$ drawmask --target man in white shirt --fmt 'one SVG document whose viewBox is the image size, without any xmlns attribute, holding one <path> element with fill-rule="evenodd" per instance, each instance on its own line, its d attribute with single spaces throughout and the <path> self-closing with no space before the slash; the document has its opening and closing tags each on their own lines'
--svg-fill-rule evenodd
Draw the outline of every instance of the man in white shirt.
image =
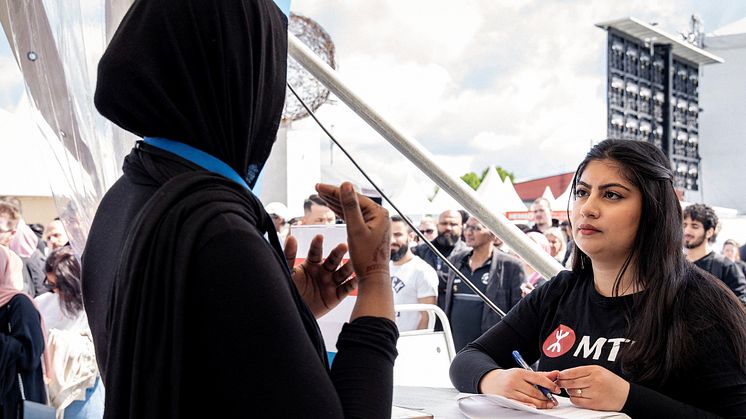
<svg viewBox="0 0 746 419">
<path fill-rule="evenodd" d="M 390 271 L 395 304 L 436 304 L 438 279 L 435 271 L 431 266 L 411 252 L 409 245 L 409 226 L 399 217 L 394 215 L 391 219 L 390 266 Z M 400 331 L 404 331 L 427 328 L 428 316 L 426 312 L 396 312 L 396 322 Z"/>
</svg>

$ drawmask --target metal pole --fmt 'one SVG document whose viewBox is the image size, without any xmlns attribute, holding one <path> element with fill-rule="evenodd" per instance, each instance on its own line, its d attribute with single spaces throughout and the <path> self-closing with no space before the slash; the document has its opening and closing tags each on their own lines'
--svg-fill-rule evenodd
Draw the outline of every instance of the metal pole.
<svg viewBox="0 0 746 419">
<path fill-rule="evenodd" d="M 405 223 L 422 239 L 424 244 L 443 261 L 454 274 L 460 278 L 462 282 L 472 289 L 473 292 L 481 298 L 486 305 L 498 314 L 501 318 L 507 315 L 476 286 L 437 249 L 412 222 L 380 188 L 368 175 L 357 162 L 349 153 L 343 145 L 341 145 L 303 100 L 288 82 L 287 86 L 297 99 L 319 126 L 327 135 L 333 143 L 337 145 L 350 161 L 361 173 L 376 190 L 384 200 L 390 204 L 396 212 L 400 214 Z"/>
<path fill-rule="evenodd" d="M 431 154 L 414 139 L 407 136 L 370 107 L 340 80 L 335 71 L 319 58 L 314 53 L 292 34 L 288 32 L 288 53 L 341 100 L 364 120 L 424 173 L 514 250 L 530 265 L 545 278 L 551 278 L 564 268 L 561 264 L 544 251 L 525 234 L 500 213 L 494 213 L 483 205 L 474 191 L 459 179 L 452 177 L 436 164 Z"/>
</svg>

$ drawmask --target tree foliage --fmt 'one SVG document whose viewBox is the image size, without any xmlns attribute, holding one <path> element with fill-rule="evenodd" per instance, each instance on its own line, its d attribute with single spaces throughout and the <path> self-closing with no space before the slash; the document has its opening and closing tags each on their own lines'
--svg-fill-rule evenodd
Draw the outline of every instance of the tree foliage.
<svg viewBox="0 0 746 419">
<path fill-rule="evenodd" d="M 467 173 L 461 176 L 461 179 L 466 183 L 473 189 L 476 190 L 479 186 L 486 176 L 489 169 L 489 167 L 481 170 L 481 175 L 477 175 L 476 173 L 472 172 Z M 515 178 L 513 173 L 506 170 L 501 167 L 497 166 L 495 168 L 500 177 L 502 181 L 505 181 L 506 177 L 510 177 L 512 183 Z"/>
<path fill-rule="evenodd" d="M 461 176 L 461 179 L 466 183 L 473 189 L 476 190 L 479 185 L 480 184 L 482 179 L 476 174 L 474 172 L 470 172 Z"/>
</svg>

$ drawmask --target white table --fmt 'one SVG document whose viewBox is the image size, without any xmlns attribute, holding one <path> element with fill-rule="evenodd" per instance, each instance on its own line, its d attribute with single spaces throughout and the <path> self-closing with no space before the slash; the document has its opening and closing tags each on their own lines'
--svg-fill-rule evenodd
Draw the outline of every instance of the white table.
<svg viewBox="0 0 746 419">
<path fill-rule="evenodd" d="M 429 414 L 438 419 L 467 419 L 459 410 L 456 398 L 459 393 L 456 389 L 450 388 L 411 387 L 401 386 L 395 386 L 393 396 L 393 405 L 399 407 L 421 412 Z"/>
</svg>

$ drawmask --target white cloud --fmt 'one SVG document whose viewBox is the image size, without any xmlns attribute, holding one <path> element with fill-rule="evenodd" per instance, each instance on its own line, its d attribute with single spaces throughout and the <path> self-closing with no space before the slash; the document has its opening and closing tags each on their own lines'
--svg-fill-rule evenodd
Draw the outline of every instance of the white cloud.
<svg viewBox="0 0 746 419">
<path fill-rule="evenodd" d="M 517 137 L 510 135 L 499 134 L 491 131 L 480 131 L 468 144 L 473 148 L 480 151 L 491 152 L 498 151 L 513 146 L 519 145 L 522 141 Z"/>
<path fill-rule="evenodd" d="M 455 176 L 493 164 L 501 165 L 521 178 L 542 176 L 574 169 L 592 141 L 606 136 L 605 71 L 604 54 L 607 36 L 594 23 L 633 15 L 649 21 L 654 20 L 672 33 L 686 28 L 692 8 L 689 2 L 673 1 L 657 3 L 642 0 L 620 3 L 602 1 L 522 2 L 468 1 L 403 1 L 390 0 L 355 2 L 339 0 L 295 0 L 293 10 L 317 20 L 330 34 L 336 45 L 341 74 L 357 92 L 385 116 L 419 141 Z M 336 110 L 333 121 L 339 131 L 366 150 L 367 158 L 378 158 L 370 149 L 381 139 L 349 112 Z M 387 160 L 392 164 L 398 160 L 387 153 Z"/>
<path fill-rule="evenodd" d="M 12 55 L 4 57 L 0 57 L 0 89 L 4 89 L 9 87 L 13 87 L 24 82 L 17 64 Z"/>
<path fill-rule="evenodd" d="M 22 93 L 24 88 L 23 79 L 14 57 L 11 54 L 7 56 L 0 56 L 0 108 L 10 111 L 14 110 Z"/>
<path fill-rule="evenodd" d="M 435 162 L 441 167 L 446 168 L 449 173 L 454 177 L 459 177 L 465 173 L 469 172 L 474 160 L 474 156 L 470 155 L 448 155 L 440 154 L 434 156 Z"/>
<path fill-rule="evenodd" d="M 743 16 L 729 16 L 744 7 L 724 7 L 727 2 L 695 5 L 694 0 L 634 0 L 614 3 L 603 0 L 538 1 L 450 0 L 293 0 L 292 10 L 315 19 L 329 32 L 335 44 L 341 77 L 379 112 L 437 156 L 436 160 L 455 176 L 496 164 L 514 172 L 518 178 L 537 177 L 573 169 L 586 151 L 591 140 L 599 140 L 606 135 L 604 31 L 593 26 L 597 22 L 629 16 L 658 22 L 660 27 L 672 33 L 687 29 L 690 13 L 702 13 L 706 26 L 710 15 L 726 23 Z M 319 108 L 319 116 L 364 165 L 379 173 L 384 183 L 396 184 L 399 175 L 413 167 L 351 111 L 341 104 Z M 0 107 L 14 106 L 23 85 L 14 60 L 2 47 L 0 59 Z M 92 8 L 99 0 L 81 0 L 84 22 L 93 22 L 102 10 Z M 96 45 L 95 28 L 87 27 L 83 31 L 89 51 Z M 310 119 L 297 122 L 299 126 L 314 125 Z M 12 104 L 5 98 L 14 96 Z"/>
<path fill-rule="evenodd" d="M 332 36 L 340 54 L 354 53 L 364 44 L 366 53 L 377 54 L 395 53 L 397 58 L 427 62 L 441 60 L 451 61 L 460 59 L 473 40 L 473 36 L 479 29 L 484 19 L 476 1 L 470 0 L 457 2 L 446 0 L 390 0 L 368 1 L 322 0 L 302 0 L 292 2 L 292 10 L 317 20 Z M 390 48 L 395 44 L 400 48 Z"/>
<path fill-rule="evenodd" d="M 437 63 L 421 64 L 411 61 L 401 61 L 390 55 L 367 56 L 360 54 L 354 54 L 346 60 L 340 71 L 341 76 L 355 92 L 386 117 L 405 126 L 413 127 L 412 131 L 416 133 L 419 127 L 429 125 L 443 112 L 446 105 L 442 100 L 453 87 L 449 72 Z"/>
</svg>

